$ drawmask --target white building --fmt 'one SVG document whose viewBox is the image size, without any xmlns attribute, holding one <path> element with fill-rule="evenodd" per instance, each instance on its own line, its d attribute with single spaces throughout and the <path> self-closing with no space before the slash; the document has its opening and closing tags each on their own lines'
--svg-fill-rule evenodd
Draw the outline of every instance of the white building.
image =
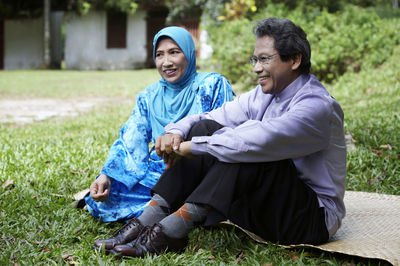
<svg viewBox="0 0 400 266">
<path fill-rule="evenodd" d="M 64 14 L 65 32 L 65 64 L 67 69 L 96 70 L 132 69 L 153 66 L 152 50 L 153 46 L 152 42 L 154 36 L 158 31 L 166 26 L 166 18 L 168 13 L 168 9 L 160 7 L 153 7 L 152 9 L 142 10 L 138 10 L 133 14 L 117 13 L 113 13 L 109 11 L 99 10 L 91 11 L 85 15 L 79 15 L 74 12 Z M 199 19 L 187 19 L 178 24 L 189 30 L 197 43 L 199 39 Z"/>
<path fill-rule="evenodd" d="M 2 68 L 7 70 L 20 69 L 33 69 L 41 67 L 44 63 L 43 59 L 44 47 L 44 21 L 42 16 L 38 18 L 23 18 L 5 19 L 3 22 L 0 40 L 1 41 L 0 50 L 1 48 L 0 57 Z M 51 52 L 52 64 L 57 66 L 61 63 L 62 57 L 62 51 L 61 28 L 62 16 L 61 12 L 52 12 L 51 16 L 50 29 L 52 38 L 50 46 Z"/>
<path fill-rule="evenodd" d="M 91 10 L 88 14 L 80 15 L 73 11 L 65 12 L 52 12 L 50 23 L 50 39 L 51 61 L 53 66 L 60 66 L 63 59 L 66 69 L 87 70 L 104 70 L 133 69 L 154 66 L 152 55 L 152 43 L 154 35 L 161 29 L 165 27 L 168 10 L 164 7 L 152 7 L 145 9 L 139 10 L 132 14 L 102 10 Z M 8 19 L 4 20 L 3 31 L 0 23 L 0 69 L 33 69 L 40 68 L 44 62 L 44 21 L 42 16 L 38 18 Z M 194 38 L 197 47 L 200 43 L 199 19 L 187 19 L 178 24 L 189 30 Z"/>
<path fill-rule="evenodd" d="M 72 12 L 65 14 L 64 20 L 65 24 L 65 64 L 67 69 L 92 70 L 104 70 L 140 68 L 145 66 L 147 58 L 147 54 L 146 45 L 147 41 L 146 36 L 146 11 L 140 11 L 136 12 L 132 15 L 124 15 L 124 17 L 114 17 L 105 11 L 92 11 L 84 16 L 80 16 Z"/>
</svg>

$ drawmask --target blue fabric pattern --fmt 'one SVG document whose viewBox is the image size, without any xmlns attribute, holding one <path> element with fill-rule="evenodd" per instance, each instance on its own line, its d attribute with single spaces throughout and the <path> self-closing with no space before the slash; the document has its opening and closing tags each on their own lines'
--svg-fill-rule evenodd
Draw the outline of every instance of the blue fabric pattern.
<svg viewBox="0 0 400 266">
<path fill-rule="evenodd" d="M 151 198 L 150 189 L 154 186 L 164 169 L 165 165 L 155 152 L 153 145 L 155 138 L 149 112 L 149 103 L 159 91 L 163 89 L 162 83 L 158 82 L 148 87 L 137 96 L 135 106 L 130 117 L 120 130 L 120 135 L 110 149 L 108 158 L 100 173 L 107 175 L 111 178 L 110 198 L 104 202 L 96 202 L 89 196 L 85 198 L 88 210 L 94 217 L 104 222 L 109 222 L 137 217 L 141 214 Z M 221 106 L 224 102 L 233 100 L 233 92 L 230 83 L 221 75 L 217 73 L 200 73 L 200 78 L 196 79 L 195 97 L 186 115 L 208 112 Z"/>
</svg>

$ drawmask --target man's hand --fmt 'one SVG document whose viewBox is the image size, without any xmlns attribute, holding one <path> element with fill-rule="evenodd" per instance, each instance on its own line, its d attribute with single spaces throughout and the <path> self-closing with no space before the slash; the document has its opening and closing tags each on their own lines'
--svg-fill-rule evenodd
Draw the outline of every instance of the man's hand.
<svg viewBox="0 0 400 266">
<path fill-rule="evenodd" d="M 90 194 L 94 201 L 98 202 L 101 201 L 105 201 L 108 199 L 111 185 L 111 181 L 109 177 L 106 175 L 102 174 L 91 184 L 90 189 Z"/>
<path fill-rule="evenodd" d="M 168 169 L 174 165 L 180 160 L 182 155 L 179 151 L 180 147 L 183 142 L 183 140 L 181 136 L 177 134 L 172 134 L 168 133 L 161 136 L 156 139 L 155 149 L 157 154 L 160 158 L 163 158 L 163 160 L 166 165 L 166 169 Z"/>
<path fill-rule="evenodd" d="M 191 146 L 190 148 L 191 142 L 192 141 L 186 141 L 180 143 L 179 149 L 174 149 L 172 154 L 166 155 L 163 156 L 168 156 L 168 158 L 166 168 L 167 169 L 175 165 L 182 157 L 191 158 L 195 157 L 191 152 Z"/>
<path fill-rule="evenodd" d="M 178 150 L 174 150 L 175 153 L 183 157 L 192 158 L 195 156 L 191 153 L 191 141 L 186 141 L 181 143 Z"/>
</svg>

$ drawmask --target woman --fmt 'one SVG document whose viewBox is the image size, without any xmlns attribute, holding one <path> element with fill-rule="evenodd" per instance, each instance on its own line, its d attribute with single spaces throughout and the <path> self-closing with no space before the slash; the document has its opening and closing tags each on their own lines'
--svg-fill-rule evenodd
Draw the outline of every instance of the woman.
<svg viewBox="0 0 400 266">
<path fill-rule="evenodd" d="M 226 101 L 231 101 L 234 95 L 230 83 L 221 75 L 217 73 L 196 73 L 195 45 L 189 31 L 179 27 L 166 27 L 156 34 L 153 41 L 153 56 L 157 69 L 161 76 L 161 80 L 149 86 L 137 96 L 136 103 L 131 116 L 121 129 L 119 137 L 110 149 L 108 158 L 102 169 L 100 174 L 90 187 L 90 195 L 85 197 L 86 208 L 94 217 L 104 222 L 123 220 L 139 216 L 151 199 L 150 190 L 155 184 L 165 168 L 165 164 L 156 154 L 154 148 L 155 139 L 164 133 L 164 127 L 171 122 L 175 122 L 188 115 L 205 112 L 218 108 Z"/>
</svg>

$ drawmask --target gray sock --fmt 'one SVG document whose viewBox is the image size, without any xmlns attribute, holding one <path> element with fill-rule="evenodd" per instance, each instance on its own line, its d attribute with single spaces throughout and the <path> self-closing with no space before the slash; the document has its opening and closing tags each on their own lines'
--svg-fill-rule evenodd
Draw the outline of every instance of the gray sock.
<svg viewBox="0 0 400 266">
<path fill-rule="evenodd" d="M 201 204 L 185 203 L 182 207 L 172 214 L 168 216 L 161 220 L 160 224 L 161 224 L 163 228 L 163 232 L 169 237 L 174 238 L 182 238 L 188 235 L 191 230 L 195 227 L 195 224 L 204 221 L 209 211 L 209 206 Z"/>
<path fill-rule="evenodd" d="M 169 205 L 165 200 L 164 198 L 157 194 L 155 194 L 152 198 L 148 206 L 138 218 L 142 225 L 146 226 L 150 226 L 157 222 L 161 221 L 165 217 L 170 214 L 170 209 Z"/>
</svg>

